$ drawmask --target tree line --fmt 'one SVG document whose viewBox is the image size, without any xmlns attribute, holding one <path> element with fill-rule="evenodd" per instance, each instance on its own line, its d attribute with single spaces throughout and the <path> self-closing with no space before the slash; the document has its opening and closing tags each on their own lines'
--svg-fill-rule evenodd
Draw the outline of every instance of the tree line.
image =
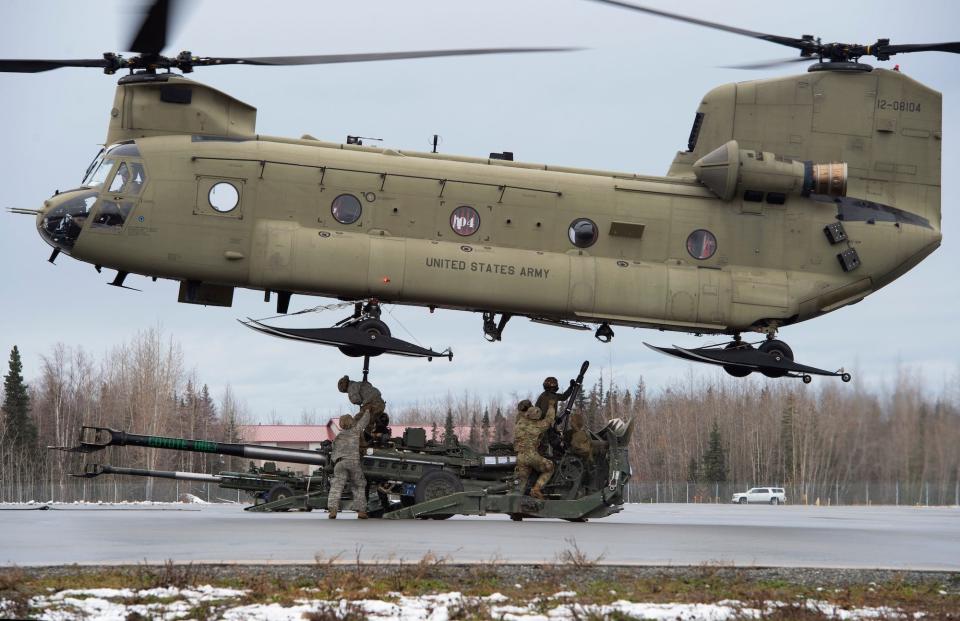
<svg viewBox="0 0 960 621">
<path fill-rule="evenodd" d="M 601 378 L 581 393 L 575 406 L 584 413 L 588 428 L 598 429 L 614 417 L 634 420 L 630 449 L 634 480 L 702 484 L 730 481 L 755 485 L 844 486 L 866 482 L 934 485 L 952 495 L 960 476 L 960 381 L 935 392 L 904 369 L 889 386 L 871 391 L 859 385 L 825 381 L 811 387 L 787 380 L 685 379 L 659 391 L 649 391 L 641 377 L 629 387 L 608 384 Z M 75 444 L 80 425 L 88 424 L 157 435 L 201 438 L 224 442 L 241 442 L 239 427 L 256 419 L 229 389 L 215 396 L 185 363 L 179 345 L 156 329 L 145 331 L 97 361 L 81 349 L 58 345 L 42 356 L 39 376 L 28 380 L 22 376 L 21 351 L 11 350 L 4 382 L 0 436 L 0 501 L 25 500 L 24 490 L 30 489 L 36 500 L 67 499 L 76 480 L 68 476 L 82 467 L 83 456 L 43 448 Z M 494 442 L 511 442 L 516 402 L 522 397 L 536 398 L 536 390 L 527 395 L 484 399 L 466 394 L 389 412 L 394 422 L 425 427 L 430 440 L 463 442 L 484 451 Z M 213 473 L 223 470 L 243 470 L 247 465 L 231 457 L 127 447 L 102 451 L 93 460 L 120 466 Z M 305 414 L 300 422 L 327 422 Z"/>
<path fill-rule="evenodd" d="M 42 356 L 39 376 L 27 382 L 22 375 L 21 352 L 15 346 L 11 352 L 4 384 L 3 415 L 0 424 L 0 501 L 74 500 L 79 481 L 69 475 L 82 469 L 84 456 L 46 448 L 75 446 L 81 425 L 93 425 L 157 435 L 204 438 L 227 442 L 240 442 L 238 428 L 249 419 L 246 409 L 228 388 L 216 399 L 194 373 L 187 371 L 180 346 L 154 328 L 113 349 L 99 362 L 81 349 L 58 345 Z M 127 467 L 204 472 L 243 469 L 236 458 L 129 447 L 102 450 L 92 461 Z M 153 480 L 145 479 L 149 499 Z"/>
</svg>

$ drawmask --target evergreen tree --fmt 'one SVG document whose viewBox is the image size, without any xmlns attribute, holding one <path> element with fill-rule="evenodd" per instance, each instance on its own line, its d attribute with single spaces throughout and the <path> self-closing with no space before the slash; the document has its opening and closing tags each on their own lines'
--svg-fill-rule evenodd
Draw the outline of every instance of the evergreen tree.
<svg viewBox="0 0 960 621">
<path fill-rule="evenodd" d="M 457 443 L 457 439 L 454 426 L 452 410 L 448 408 L 444 424 L 443 443 L 448 445 Z"/>
<path fill-rule="evenodd" d="M 489 409 L 485 407 L 481 423 L 481 430 L 480 451 L 486 451 L 490 442 L 490 428 L 491 422 L 489 414 Z"/>
<path fill-rule="evenodd" d="M 507 419 L 503 416 L 500 408 L 498 408 L 495 414 L 494 421 L 494 440 L 498 443 L 509 442 L 509 431 L 507 427 Z"/>
<path fill-rule="evenodd" d="M 436 422 L 434 419 L 431 426 L 431 435 L 430 440 L 436 442 L 438 439 L 438 427 Z"/>
<path fill-rule="evenodd" d="M 781 449 L 783 475 L 782 479 L 784 483 L 789 483 L 793 481 L 795 472 L 794 443 L 794 414 L 795 404 L 792 394 L 788 399 L 786 408 L 783 411 L 781 419 L 780 447 Z"/>
<path fill-rule="evenodd" d="M 36 427 L 30 417 L 30 400 L 26 385 L 23 380 L 22 371 L 22 363 L 18 347 L 14 346 L 11 352 L 9 360 L 9 370 L 4 379 L 4 399 L 2 407 L 7 433 L 6 442 L 9 447 L 31 451 L 36 449 L 37 437 Z"/>
<path fill-rule="evenodd" d="M 475 411 L 471 418 L 471 424 L 469 432 L 468 441 L 469 446 L 476 450 L 480 450 L 479 439 L 479 426 L 477 413 Z"/>
<path fill-rule="evenodd" d="M 691 483 L 695 483 L 699 481 L 699 465 L 697 461 L 694 457 L 691 457 L 688 466 L 687 481 Z"/>
<path fill-rule="evenodd" d="M 708 482 L 714 483 L 726 481 L 727 473 L 726 458 L 718 423 L 715 419 L 710 433 L 708 447 L 702 459 L 702 467 L 703 479 Z"/>
</svg>

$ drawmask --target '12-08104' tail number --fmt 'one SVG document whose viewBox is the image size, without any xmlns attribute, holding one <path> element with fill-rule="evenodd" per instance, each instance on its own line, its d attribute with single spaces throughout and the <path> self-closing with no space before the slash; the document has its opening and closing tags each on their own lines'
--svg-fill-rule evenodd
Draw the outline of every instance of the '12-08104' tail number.
<svg viewBox="0 0 960 621">
<path fill-rule="evenodd" d="M 916 102 L 900 100 L 893 100 L 879 99 L 877 102 L 878 109 L 883 110 L 890 109 L 896 111 L 919 112 L 921 111 L 921 104 Z"/>
</svg>

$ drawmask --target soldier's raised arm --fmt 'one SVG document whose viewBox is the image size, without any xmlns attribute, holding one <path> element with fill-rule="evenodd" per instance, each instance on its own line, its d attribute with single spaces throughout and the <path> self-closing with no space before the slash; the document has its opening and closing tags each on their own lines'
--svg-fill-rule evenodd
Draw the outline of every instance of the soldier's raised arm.
<svg viewBox="0 0 960 621">
<path fill-rule="evenodd" d="M 370 412 L 368 408 L 362 408 L 360 417 L 356 420 L 356 428 L 360 430 L 360 434 L 364 428 L 365 429 L 370 419 Z"/>
</svg>

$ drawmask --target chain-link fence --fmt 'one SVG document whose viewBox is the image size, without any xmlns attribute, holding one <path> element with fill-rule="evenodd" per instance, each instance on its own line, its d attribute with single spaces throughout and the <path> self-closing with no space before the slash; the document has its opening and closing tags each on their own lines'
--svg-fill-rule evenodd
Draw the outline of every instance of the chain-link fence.
<svg viewBox="0 0 960 621">
<path fill-rule="evenodd" d="M 252 498 L 243 491 L 220 488 L 216 483 L 207 483 L 161 479 L 124 482 L 117 480 L 107 480 L 91 481 L 82 480 L 48 484 L 28 484 L 16 489 L 3 490 L 2 502 L 62 502 L 66 503 L 79 502 L 107 503 L 130 502 L 194 502 L 198 500 L 204 502 L 222 502 L 252 504 Z"/>
<path fill-rule="evenodd" d="M 818 505 L 851 505 L 960 506 L 960 482 L 873 482 L 818 484 L 771 484 L 762 486 L 739 483 L 673 483 L 650 481 L 630 481 L 624 490 L 627 503 L 730 503 L 734 493 L 744 492 L 753 487 L 777 487 L 785 490 L 787 504 Z M 161 479 L 126 482 L 115 480 L 75 480 L 62 483 L 32 484 L 0 490 L 0 502 L 145 502 L 189 502 L 197 500 L 207 502 L 253 503 L 249 494 L 236 490 L 222 489 L 217 484 Z"/>
<path fill-rule="evenodd" d="M 942 482 L 868 482 L 820 484 L 788 484 L 772 483 L 761 485 L 742 483 L 704 483 L 629 481 L 626 490 L 626 501 L 632 503 L 730 503 L 734 493 L 741 493 L 755 487 L 775 487 L 784 489 L 787 504 L 818 505 L 855 505 L 960 506 L 960 481 Z"/>
</svg>

